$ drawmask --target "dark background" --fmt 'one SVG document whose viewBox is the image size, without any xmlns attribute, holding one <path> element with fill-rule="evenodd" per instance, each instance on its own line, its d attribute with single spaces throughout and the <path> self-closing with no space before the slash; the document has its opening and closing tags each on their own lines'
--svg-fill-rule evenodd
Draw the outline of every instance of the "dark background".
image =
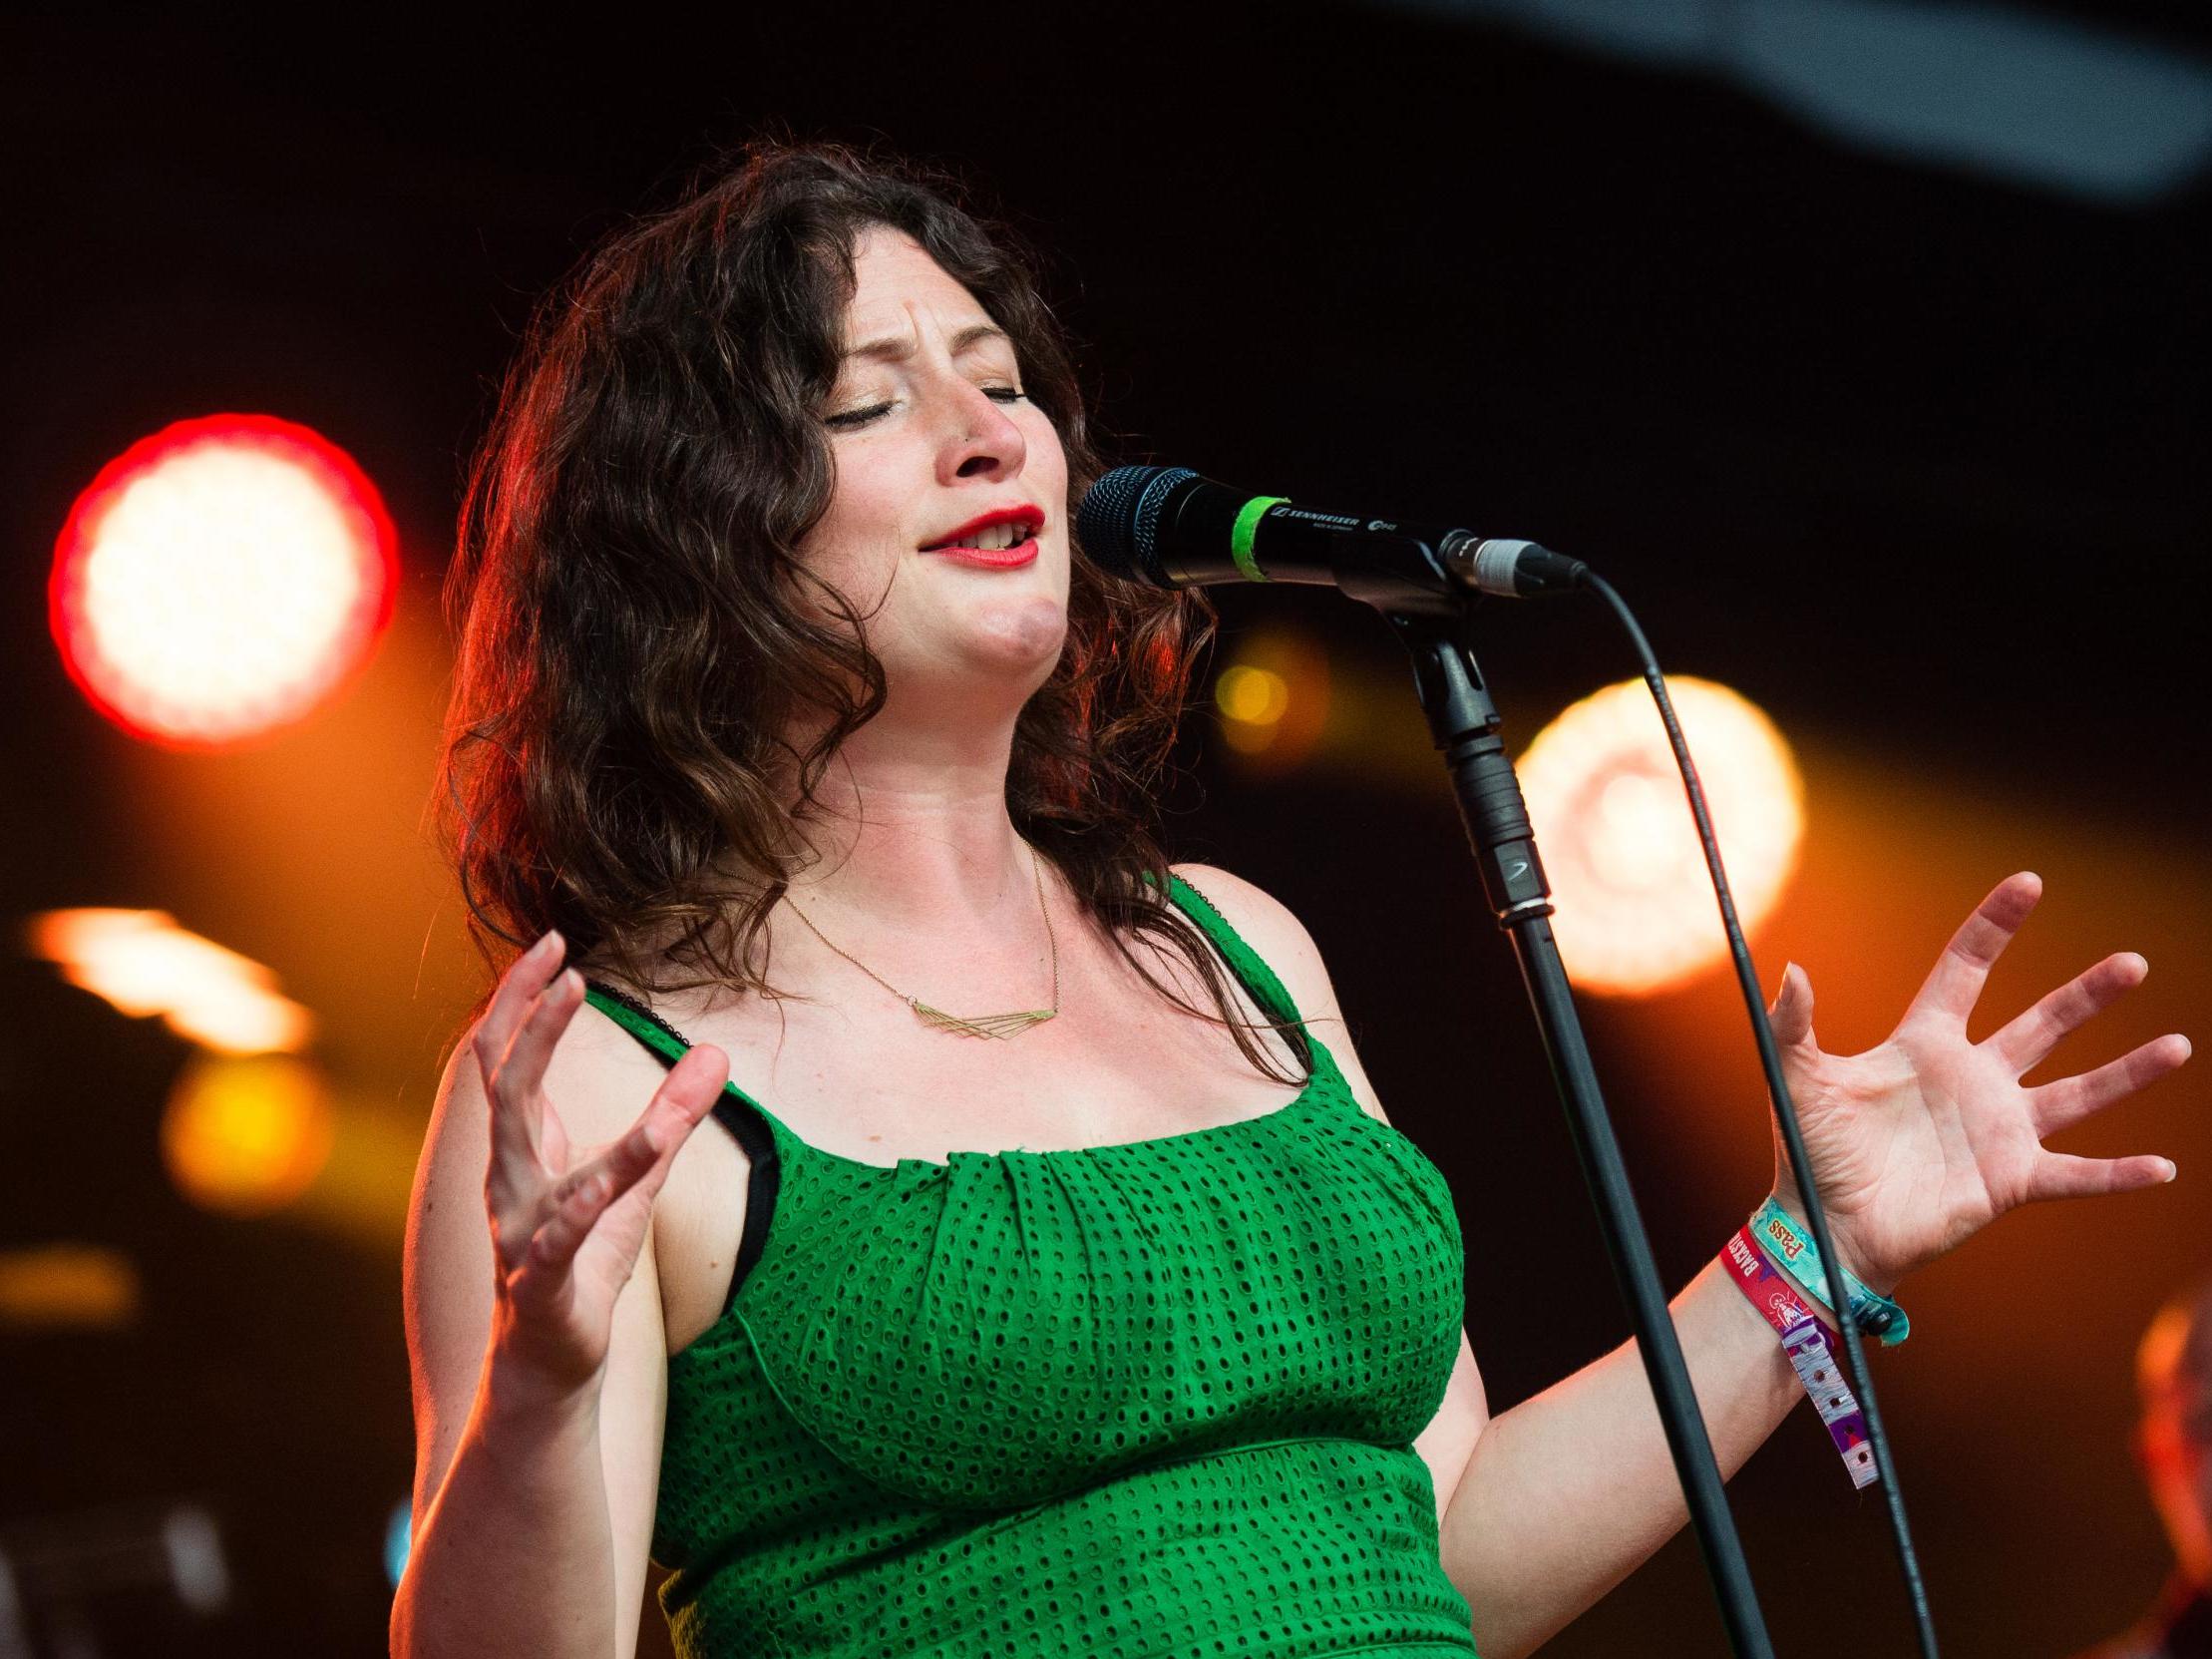
<svg viewBox="0 0 2212 1659">
<path fill-rule="evenodd" d="M 122 1332 L 0 1332 L 0 1536 L 97 1505 L 196 1498 L 221 1520 L 237 1593 L 218 1625 L 166 1629 L 144 1608 L 106 1613 L 113 1652 L 377 1653 L 383 1642 L 382 1530 L 412 1461 L 395 1241 L 406 1163 L 475 972 L 420 828 L 444 670 L 436 607 L 464 461 L 531 300 L 626 214 L 663 203 L 692 162 L 767 129 L 890 145 L 954 167 L 1046 249 L 1119 460 L 1163 460 L 1307 502 L 1531 535 L 1600 564 L 1636 605 L 1664 662 L 1753 696 L 1799 747 L 1813 826 L 1800 879 L 1756 946 L 1770 989 L 1787 954 L 1812 968 L 1831 1048 L 1878 1040 L 1958 917 L 2011 868 L 2042 870 L 2051 896 L 1990 994 L 2003 1016 L 2109 949 L 2144 949 L 2152 984 L 2064 1055 L 2083 1065 L 2196 1015 L 2207 983 L 2200 564 L 2207 543 L 2204 182 L 2129 203 L 1850 147 L 1725 79 L 1598 55 L 1479 16 L 1337 5 L 1281 10 L 737 9 L 721 19 L 218 22 L 211 15 L 17 19 L 0 63 L 7 178 L 0 494 L 9 602 L 0 606 L 1 912 L 143 904 L 268 963 L 326 1020 L 321 1057 L 360 1102 L 355 1131 L 401 1169 L 351 1220 L 216 1221 L 169 1191 L 152 1127 L 184 1045 L 10 958 L 0 1108 L 10 1154 L 0 1244 L 106 1243 L 138 1264 L 145 1311 Z M 1500 1411 L 1594 1358 L 1627 1333 L 1511 966 L 1480 907 L 1442 780 L 1329 756 L 1287 774 L 1240 765 L 1195 714 L 1170 841 L 1269 887 L 1314 932 L 1390 1114 L 1451 1176 L 1468 1238 L 1469 1331 Z M 2017 1217 L 1907 1287 L 1918 1334 L 1879 1370 L 1948 1652 L 2063 1655 L 2130 1617 L 2158 1586 L 2163 1545 L 2127 1470 L 2128 1346 L 2165 1293 L 2207 1265 L 2201 1085 L 2187 1075 L 2061 1142 L 2083 1153 L 2163 1150 L 2183 1167 L 2174 1189 Z M 156 755 L 103 722 L 70 686 L 45 627 L 45 574 L 67 506 L 107 458 L 175 418 L 258 409 L 319 428 L 379 482 L 401 531 L 404 588 L 392 637 L 347 700 L 276 744 L 234 758 Z M 1587 1010 L 1665 1274 L 1686 1279 L 1764 1190 L 1762 1096 L 1727 985 L 1711 974 L 1678 993 Z M 1903 1652 L 1907 1629 L 1882 1522 L 1800 1412 L 1731 1486 L 1782 1651 Z M 1520 741 L 1575 695 L 1633 670 L 1594 614 L 1567 607 L 1494 613 L 1483 655 Z M 1681 1537 L 1546 1651 L 1724 1652 L 1692 1544 Z M 1384 624 L 1327 594 L 1225 596 L 1226 648 L 1261 625 L 1303 630 L 1348 685 L 1398 683 Z M 2212 30 L 2197 7 L 2081 5 L 2026 13 L 2113 28 L 2204 62 Z M 1419 751 L 1411 696 L 1373 715 L 1372 753 Z"/>
</svg>

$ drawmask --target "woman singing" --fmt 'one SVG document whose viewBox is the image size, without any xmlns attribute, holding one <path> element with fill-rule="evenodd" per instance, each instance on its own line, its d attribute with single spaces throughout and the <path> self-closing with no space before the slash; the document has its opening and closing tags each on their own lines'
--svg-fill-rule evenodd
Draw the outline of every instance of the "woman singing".
<svg viewBox="0 0 2212 1659">
<path fill-rule="evenodd" d="M 1312 941 L 1281 903 L 1219 868 L 1168 865 L 1145 810 L 1209 619 L 1203 601 L 1107 577 L 1076 546 L 1070 512 L 1099 472 L 1067 348 L 1011 236 L 967 213 L 944 181 L 832 146 L 766 146 L 602 246 L 535 319 L 473 473 L 449 595 L 460 648 L 442 791 L 478 940 L 503 972 L 445 1070 L 411 1208 L 405 1293 L 418 1431 L 414 1546 L 391 1622 L 395 1655 L 629 1655 L 650 1558 L 673 1570 L 661 1599 L 689 1656 L 1527 1654 L 1648 1557 L 1686 1516 L 1643 1370 L 1629 1345 L 1494 1419 L 1464 1334 L 1461 1236 L 1446 1182 L 1373 1097 Z M 2105 959 L 1978 1044 L 1965 1032 L 1985 976 L 2039 892 L 2027 874 L 2002 882 L 1964 924 L 1888 1041 L 1852 1057 L 1818 1047 L 1805 976 L 1786 975 L 1773 1017 L 1845 1266 L 1877 1309 L 1904 1276 L 2026 1200 L 2137 1189 L 2172 1177 L 2163 1157 L 2067 1158 L 2038 1141 L 2181 1064 L 2189 1044 L 2169 1036 L 2078 1076 L 2023 1088 L 2020 1075 L 2146 972 L 2136 955 Z M 1720 1465 L 1732 1473 L 1803 1396 L 1782 1342 L 1721 1251 L 1671 1304 Z M 1803 1213 L 1783 1168 L 1778 1225 Z"/>
</svg>

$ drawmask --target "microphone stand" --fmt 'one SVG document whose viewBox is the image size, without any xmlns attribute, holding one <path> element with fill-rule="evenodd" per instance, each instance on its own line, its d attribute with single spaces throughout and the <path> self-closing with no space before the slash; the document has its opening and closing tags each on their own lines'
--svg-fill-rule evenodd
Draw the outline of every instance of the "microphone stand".
<svg viewBox="0 0 2212 1659">
<path fill-rule="evenodd" d="M 1515 951 L 1617 1277 L 1631 1312 L 1639 1347 L 1732 1647 L 1739 1659 L 1773 1659 L 1771 1647 L 1667 1305 L 1597 1079 L 1548 918 L 1554 909 L 1516 774 L 1499 735 L 1501 722 L 1469 643 L 1471 598 L 1413 595 L 1394 585 L 1359 595 L 1389 619 L 1412 653 L 1417 690 L 1436 746 L 1443 753 L 1487 899 Z"/>
</svg>

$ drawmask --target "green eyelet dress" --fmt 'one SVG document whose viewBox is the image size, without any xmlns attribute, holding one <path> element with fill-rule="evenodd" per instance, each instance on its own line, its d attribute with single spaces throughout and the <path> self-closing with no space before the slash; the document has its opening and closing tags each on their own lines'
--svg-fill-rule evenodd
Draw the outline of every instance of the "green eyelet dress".
<svg viewBox="0 0 2212 1659">
<path fill-rule="evenodd" d="M 1468 1605 L 1441 1569 L 1432 1478 L 1411 1443 L 1437 1412 L 1455 1361 L 1463 1312 L 1462 1234 L 1445 1177 L 1405 1136 L 1361 1110 L 1325 1045 L 1299 1032 L 1309 1077 L 1293 1101 L 1260 1117 L 1155 1139 L 1069 1150 L 974 1152 L 875 1166 L 812 1147 L 732 1083 L 714 1111 L 751 1157 L 747 1212 L 729 1301 L 717 1323 L 670 1361 L 653 1558 L 672 1569 L 660 1597 L 684 1659 L 1193 1659 L 1474 1654 Z M 1178 876 L 1170 891 L 1272 1018 L 1298 1019 L 1278 979 L 1209 903 Z M 689 1043 L 642 1006 L 594 982 L 587 999 L 671 1065 Z"/>
</svg>

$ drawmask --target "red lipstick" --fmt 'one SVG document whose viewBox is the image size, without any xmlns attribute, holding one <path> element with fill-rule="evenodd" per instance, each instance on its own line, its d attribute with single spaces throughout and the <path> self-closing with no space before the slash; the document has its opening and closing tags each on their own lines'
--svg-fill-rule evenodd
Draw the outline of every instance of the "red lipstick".
<svg viewBox="0 0 2212 1659">
<path fill-rule="evenodd" d="M 1002 549 L 988 550 L 960 547 L 926 549 L 932 555 L 952 562 L 992 569 L 1013 569 L 1023 567 L 1034 561 L 1038 552 L 1038 541 L 1033 537 Z"/>
<path fill-rule="evenodd" d="M 1030 503 L 1010 503 L 990 510 L 922 545 L 921 551 L 955 556 L 977 556 L 964 562 L 982 562 L 1001 566 L 1028 562 L 1026 558 L 1013 558 L 1025 547 L 1029 549 L 1028 557 L 1034 557 L 1034 536 L 1043 529 L 1046 519 L 1041 509 Z M 1025 541 L 1003 549 L 982 550 L 962 545 L 962 539 L 972 537 L 985 530 L 1008 524 L 1020 526 L 1032 533 Z"/>
</svg>

